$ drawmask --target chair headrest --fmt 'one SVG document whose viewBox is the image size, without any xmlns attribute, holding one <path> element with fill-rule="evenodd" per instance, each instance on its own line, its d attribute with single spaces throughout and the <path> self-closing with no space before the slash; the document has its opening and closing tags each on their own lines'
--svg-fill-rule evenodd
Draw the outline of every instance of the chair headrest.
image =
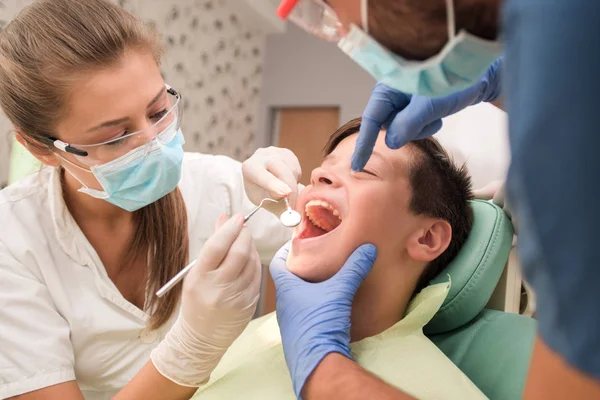
<svg viewBox="0 0 600 400">
<path fill-rule="evenodd" d="M 512 245 L 513 228 L 511 222 L 502 209 L 488 201 L 474 200 L 470 202 L 474 212 L 474 223 L 467 239 L 461 250 L 453 260 L 430 284 L 447 282 L 450 274 L 451 287 L 447 297 L 438 312 L 424 328 L 425 334 L 436 334 L 451 331 L 469 322 L 479 314 L 488 302 L 497 284 L 506 264 Z"/>
</svg>

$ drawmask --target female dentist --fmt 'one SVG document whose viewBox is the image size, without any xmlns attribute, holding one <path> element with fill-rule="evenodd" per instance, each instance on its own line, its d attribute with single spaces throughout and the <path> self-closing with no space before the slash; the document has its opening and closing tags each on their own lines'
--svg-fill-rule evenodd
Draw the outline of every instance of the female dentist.
<svg viewBox="0 0 600 400">
<path fill-rule="evenodd" d="M 49 168 L 0 191 L 0 398 L 37 399 L 189 399 L 197 387 L 206 381 L 226 350 L 244 328 L 257 308 L 262 266 L 291 235 L 271 214 L 260 212 L 245 226 L 242 216 L 254 206 L 245 195 L 240 164 L 225 157 L 183 153 L 182 96 L 163 82 L 158 66 L 162 53 L 156 32 L 123 10 L 106 0 L 44 0 L 25 8 L 0 34 L 0 107 L 14 126 L 18 140 Z M 183 282 L 161 299 L 153 294 L 197 255 L 197 263 Z M 282 153 L 272 149 L 268 160 L 277 160 Z M 284 185 L 276 194 L 289 195 L 291 190 Z M 279 162 L 298 163 L 286 155 Z M 255 159 L 255 169 L 267 167 Z"/>
</svg>

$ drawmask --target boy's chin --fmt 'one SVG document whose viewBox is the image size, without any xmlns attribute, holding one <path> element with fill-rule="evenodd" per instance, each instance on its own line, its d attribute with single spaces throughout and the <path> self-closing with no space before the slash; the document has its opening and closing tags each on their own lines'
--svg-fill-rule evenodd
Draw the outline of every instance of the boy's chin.
<svg viewBox="0 0 600 400">
<path fill-rule="evenodd" d="M 322 282 L 332 277 L 335 273 L 330 271 L 330 267 L 321 263 L 314 257 L 303 257 L 290 253 L 286 264 L 289 271 L 300 278 L 308 282 L 315 283 Z"/>
</svg>

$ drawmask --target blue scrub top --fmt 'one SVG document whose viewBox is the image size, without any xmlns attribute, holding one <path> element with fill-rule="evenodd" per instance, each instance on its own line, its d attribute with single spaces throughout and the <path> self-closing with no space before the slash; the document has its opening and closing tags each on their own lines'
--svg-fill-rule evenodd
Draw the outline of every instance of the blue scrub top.
<svg viewBox="0 0 600 400">
<path fill-rule="evenodd" d="M 507 0 L 504 12 L 504 35 L 506 43 L 504 93 L 508 112 L 512 159 L 507 185 L 509 197 L 519 218 L 519 247 L 524 276 L 532 285 L 538 297 L 538 318 L 541 337 L 550 348 L 559 353 L 573 366 L 600 380 L 600 225 L 600 168 L 600 0 Z"/>
</svg>

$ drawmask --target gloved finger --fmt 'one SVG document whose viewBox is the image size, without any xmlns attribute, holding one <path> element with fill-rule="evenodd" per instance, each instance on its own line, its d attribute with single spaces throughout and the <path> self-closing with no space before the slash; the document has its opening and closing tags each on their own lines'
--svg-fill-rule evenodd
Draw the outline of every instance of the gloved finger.
<svg viewBox="0 0 600 400">
<path fill-rule="evenodd" d="M 215 230 L 216 232 L 227 220 L 227 215 L 225 214 L 221 214 L 216 221 Z"/>
<path fill-rule="evenodd" d="M 252 238 L 249 228 L 243 228 L 228 250 L 226 255 L 218 269 L 219 272 L 217 281 L 223 283 L 234 282 L 242 274 L 244 267 L 247 263 L 254 249 Z"/>
<path fill-rule="evenodd" d="M 362 170 L 368 161 L 372 153 L 377 138 L 382 127 L 387 128 L 390 121 L 396 113 L 403 109 L 409 104 L 411 96 L 391 88 L 381 83 L 377 83 L 373 90 L 370 98 L 362 115 L 360 131 L 355 150 L 352 157 L 351 166 L 354 171 L 358 171 Z"/>
<path fill-rule="evenodd" d="M 290 170 L 294 176 L 294 184 L 290 185 L 292 192 L 288 196 L 288 200 L 292 208 L 294 208 L 300 191 L 303 187 L 298 183 L 302 176 L 302 170 L 299 161 L 297 157 L 291 150 L 284 148 L 280 148 L 282 159 L 288 166 Z"/>
<path fill-rule="evenodd" d="M 418 140 L 425 139 L 434 135 L 435 134 L 440 130 L 443 125 L 443 119 L 438 119 L 440 120 L 436 120 L 429 124 L 424 126 L 419 135 L 412 140 Z"/>
<path fill-rule="evenodd" d="M 286 148 L 279 148 L 283 161 L 289 166 L 291 171 L 294 175 L 296 182 L 298 182 L 302 175 L 302 170 L 298 159 L 296 155 L 290 150 Z"/>
<path fill-rule="evenodd" d="M 282 160 L 278 158 L 273 158 L 268 160 L 266 166 L 268 172 L 271 173 L 274 177 L 282 182 L 289 188 L 289 192 L 284 195 L 285 196 L 297 195 L 298 187 L 298 181 L 295 173 L 290 165 Z M 269 190 L 269 195 L 279 198 L 284 196 L 279 196 L 279 192 L 275 192 Z M 264 188 L 268 190 L 267 186 Z"/>
<path fill-rule="evenodd" d="M 243 288 L 244 292 L 244 302 L 250 306 L 255 308 L 258 302 L 260 296 L 260 292 L 262 277 L 262 266 L 260 262 L 260 258 L 257 252 L 255 251 L 253 256 L 250 259 L 246 268 L 247 270 L 252 272 L 251 279 L 247 285 Z"/>
<path fill-rule="evenodd" d="M 371 244 L 363 244 L 354 251 L 342 267 L 329 281 L 332 282 L 336 285 L 343 284 L 351 289 L 354 294 L 358 288 L 370 272 L 375 262 L 377 255 L 377 250 L 375 246 Z"/>
<path fill-rule="evenodd" d="M 242 164 L 244 179 L 268 192 L 272 196 L 279 198 L 289 195 L 293 190 L 284 182 L 267 170 L 266 166 L 261 163 L 253 161 L 247 161 Z"/>
<path fill-rule="evenodd" d="M 289 255 L 289 250 L 291 245 L 291 241 L 290 241 L 280 248 L 271 261 L 269 266 L 269 270 L 272 278 L 275 284 L 278 289 L 283 282 L 297 282 L 299 283 L 304 281 L 296 276 L 287 269 L 287 259 Z"/>
<path fill-rule="evenodd" d="M 253 272 L 252 279 L 249 285 L 249 289 L 250 293 L 254 294 L 254 296 L 258 296 L 260 293 L 261 284 L 262 280 L 262 267 L 259 256 L 257 251 L 255 250 L 249 262 L 251 264 L 249 267 Z"/>
<path fill-rule="evenodd" d="M 242 302 L 247 302 L 259 293 L 260 289 L 260 279 L 261 273 L 259 267 L 257 271 L 257 263 L 260 268 L 260 260 L 258 257 L 255 248 L 251 253 L 239 276 L 235 281 L 231 283 L 228 289 L 230 292 L 231 299 L 236 299 Z M 258 286 L 255 284 L 258 278 Z"/>
<path fill-rule="evenodd" d="M 393 118 L 388 128 L 386 136 L 386 145 L 392 149 L 398 149 L 422 134 L 424 127 L 439 119 L 439 118 L 434 112 L 433 106 L 429 98 L 422 96 L 413 96 L 409 104 Z"/>
<path fill-rule="evenodd" d="M 385 124 L 394 114 L 404 109 L 409 103 L 411 99 L 411 95 L 406 94 L 390 87 L 382 83 L 377 83 L 372 92 L 369 100 L 361 117 L 377 122 L 381 126 Z"/>
<path fill-rule="evenodd" d="M 363 117 L 361 124 L 359 133 L 351 160 L 351 166 L 354 171 L 361 171 L 367 163 L 372 153 L 378 137 L 381 127 L 381 123 Z"/>
<path fill-rule="evenodd" d="M 234 216 L 227 221 L 211 235 L 204 245 L 199 257 L 198 258 L 198 263 L 203 271 L 206 272 L 217 269 L 226 256 L 231 246 L 237 238 L 241 231 L 244 223 L 242 213 Z"/>
</svg>

